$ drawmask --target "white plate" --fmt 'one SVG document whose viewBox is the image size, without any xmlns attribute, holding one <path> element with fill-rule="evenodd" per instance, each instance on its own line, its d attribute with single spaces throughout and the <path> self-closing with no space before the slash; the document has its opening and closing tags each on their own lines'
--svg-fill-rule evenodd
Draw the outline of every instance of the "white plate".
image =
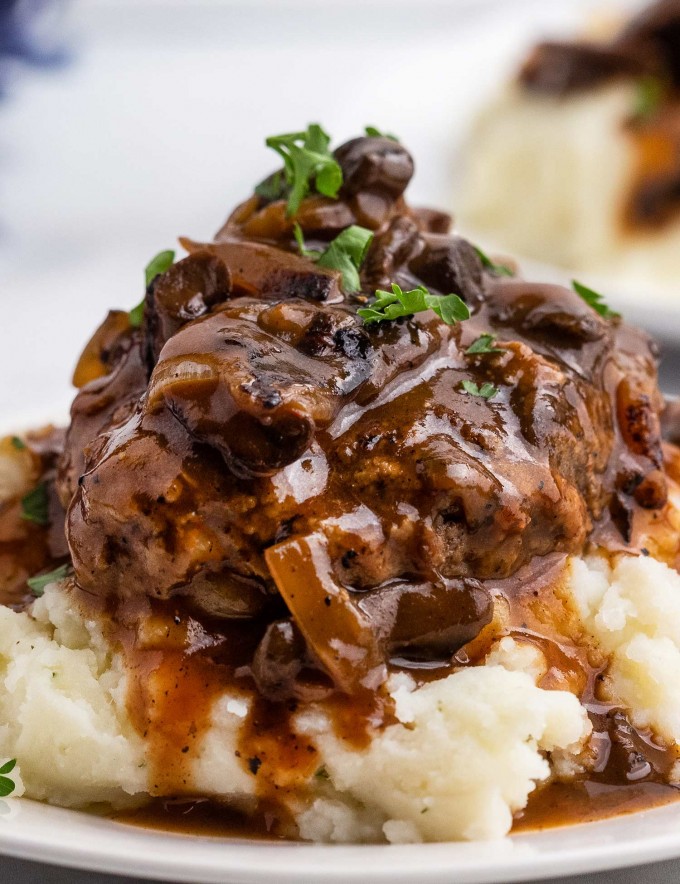
<svg viewBox="0 0 680 884">
<path fill-rule="evenodd" d="M 515 837 L 494 843 L 391 846 L 356 846 L 292 844 L 171 835 L 118 824 L 92 816 L 17 799 L 0 808 L 0 851 L 14 856 L 99 871 L 143 876 L 162 880 L 239 884 L 350 884 L 451 884 L 523 881 L 623 867 L 680 856 L 680 804 L 604 822 Z"/>
<path fill-rule="evenodd" d="M 494 89 L 532 39 L 577 25 L 581 12 L 599 6 L 599 0 L 487 2 L 271 3 L 87 2 L 74 3 L 74 27 L 84 48 L 79 64 L 57 75 L 31 74 L 16 88 L 12 103 L 0 105 L 0 264 L 3 317 L 0 326 L 0 414 L 4 423 L 28 424 L 64 410 L 70 397 L 68 374 L 81 344 L 109 306 L 132 306 L 141 295 L 141 270 L 150 255 L 172 243 L 177 233 L 209 237 L 227 213 L 275 163 L 262 146 L 264 136 L 318 119 L 339 139 L 353 135 L 367 122 L 398 133 L 418 159 L 413 201 L 456 206 L 451 174 L 453 148 L 482 98 Z M 611 868 L 680 856 L 680 805 L 586 826 L 517 837 L 501 843 L 366 847 L 291 845 L 181 837 L 125 827 L 94 817 L 21 800 L 0 805 L 0 853 L 88 869 L 201 882 L 410 882 L 503 882 Z M 680 313 L 669 313 L 661 324 L 672 333 L 680 332 Z"/>
</svg>

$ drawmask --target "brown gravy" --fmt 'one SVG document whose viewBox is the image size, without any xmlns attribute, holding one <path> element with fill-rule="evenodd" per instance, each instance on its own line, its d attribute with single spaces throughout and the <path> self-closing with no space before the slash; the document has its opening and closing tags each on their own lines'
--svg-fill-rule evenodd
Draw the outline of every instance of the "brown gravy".
<svg viewBox="0 0 680 884">
<path fill-rule="evenodd" d="M 516 815 L 511 834 L 517 834 L 597 821 L 649 810 L 673 803 L 680 799 L 680 789 L 665 784 L 650 782 L 624 786 L 588 781 L 571 784 L 553 783 L 539 789 L 530 797 L 527 807 Z M 291 840 L 291 821 L 282 817 L 280 808 L 266 808 L 252 818 L 217 802 L 203 799 L 156 800 L 141 808 L 112 815 L 111 819 L 119 823 L 184 835 L 230 839 Z"/>
<path fill-rule="evenodd" d="M 648 810 L 675 802 L 680 799 L 680 791 L 676 788 L 663 783 L 645 782 L 635 785 L 610 785 L 599 782 L 586 781 L 572 784 L 554 783 L 536 791 L 530 798 L 527 807 L 516 816 L 512 831 L 515 834 L 596 821 Z"/>
<path fill-rule="evenodd" d="M 183 835 L 235 839 L 286 841 L 295 840 L 291 821 L 282 814 L 280 808 L 264 808 L 255 817 L 251 817 L 225 805 L 206 799 L 156 799 L 149 804 L 140 808 L 115 814 L 110 817 L 114 822 Z"/>
</svg>

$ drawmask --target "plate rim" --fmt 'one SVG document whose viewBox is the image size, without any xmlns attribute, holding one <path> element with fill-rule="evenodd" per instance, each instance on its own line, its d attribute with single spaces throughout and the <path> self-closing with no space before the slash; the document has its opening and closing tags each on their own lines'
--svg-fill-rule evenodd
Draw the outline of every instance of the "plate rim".
<svg viewBox="0 0 680 884">
<path fill-rule="evenodd" d="M 444 884 L 455 879 L 456 884 L 496 884 L 620 869 L 680 857 L 680 801 L 662 807 L 604 820 L 521 834 L 494 841 L 399 845 L 291 843 L 244 839 L 225 839 L 202 835 L 188 836 L 124 824 L 80 811 L 50 806 L 30 799 L 12 799 L 19 811 L 31 807 L 48 816 L 49 836 L 45 838 L 45 830 L 11 821 L 0 823 L 0 855 L 78 870 L 126 875 L 135 874 L 152 880 L 214 884 L 261 884 L 272 879 L 278 884 L 300 884 L 322 881 L 326 884 L 354 884 L 369 881 L 373 884 L 413 884 Z M 674 830 L 622 840 L 615 835 L 623 820 L 636 822 L 669 813 L 676 823 Z M 592 842 L 575 850 L 570 843 L 586 826 Z M 537 854 L 533 848 L 545 839 L 557 840 L 556 848 Z M 75 815 L 86 825 L 83 831 L 69 825 Z M 84 836 L 104 833 L 103 840 Z"/>
</svg>

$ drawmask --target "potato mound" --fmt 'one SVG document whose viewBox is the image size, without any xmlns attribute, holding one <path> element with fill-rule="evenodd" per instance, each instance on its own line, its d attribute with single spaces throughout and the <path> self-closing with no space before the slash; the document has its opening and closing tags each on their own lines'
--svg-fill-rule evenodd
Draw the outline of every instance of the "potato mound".
<svg viewBox="0 0 680 884">
<path fill-rule="evenodd" d="M 536 785 L 552 778 L 569 779 L 587 765 L 590 722 L 578 699 L 568 691 L 539 689 L 536 683 L 546 671 L 546 660 L 534 646 L 506 637 L 495 643 L 482 666 L 470 667 L 418 687 L 409 675 L 393 675 L 388 685 L 395 702 L 396 723 L 375 732 L 369 747 L 360 751 L 336 738 L 324 704 L 308 704 L 295 715 L 295 728 L 316 746 L 323 776 L 314 775 L 284 798 L 305 840 L 352 842 L 384 840 L 398 842 L 496 838 L 510 831 L 513 813 L 523 808 Z M 127 678 L 120 655 L 111 651 L 97 622 L 79 612 L 66 583 L 55 583 L 23 614 L 0 608 L 0 758 L 18 758 L 17 793 L 65 806 L 85 806 L 100 802 L 118 808 L 145 801 L 150 791 L 144 741 L 135 731 L 126 710 Z M 669 747 L 680 744 L 680 575 L 651 557 L 618 556 L 611 559 L 570 557 L 564 577 L 556 590 L 573 610 L 585 641 L 609 658 L 604 685 L 605 696 L 626 709 L 636 727 L 650 727 Z M 253 699 L 248 694 L 226 688 L 213 704 L 212 721 L 193 762 L 192 775 L 196 793 L 230 801 L 246 810 L 254 806 L 257 782 L 237 759 L 240 733 Z"/>
</svg>

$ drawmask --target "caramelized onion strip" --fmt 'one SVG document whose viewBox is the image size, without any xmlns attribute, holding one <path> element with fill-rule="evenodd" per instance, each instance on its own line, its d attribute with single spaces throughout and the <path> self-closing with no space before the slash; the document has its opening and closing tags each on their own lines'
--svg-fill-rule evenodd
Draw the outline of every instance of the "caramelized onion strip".
<svg viewBox="0 0 680 884">
<path fill-rule="evenodd" d="M 265 557 L 275 583 L 312 651 L 340 689 L 348 693 L 377 688 L 386 678 L 386 667 L 378 641 L 370 622 L 352 599 L 348 590 L 341 586 L 335 579 L 325 537 L 319 533 L 304 537 L 291 538 L 266 550 Z"/>
</svg>

